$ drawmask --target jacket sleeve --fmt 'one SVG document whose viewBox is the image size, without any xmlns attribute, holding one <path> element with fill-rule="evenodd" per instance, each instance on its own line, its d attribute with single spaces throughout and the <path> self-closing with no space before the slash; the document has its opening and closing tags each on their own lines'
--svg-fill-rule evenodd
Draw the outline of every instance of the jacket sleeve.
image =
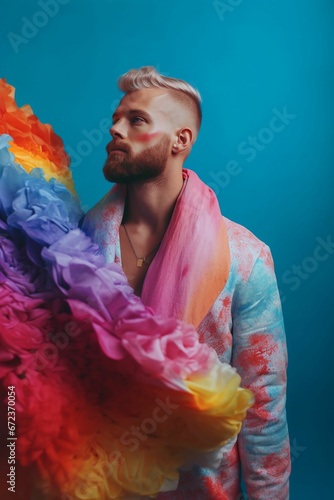
<svg viewBox="0 0 334 500">
<path fill-rule="evenodd" d="M 232 307 L 233 327 L 233 338 L 232 363 L 242 378 L 242 386 L 253 390 L 256 402 L 248 412 L 238 439 L 238 446 L 247 493 L 250 500 L 287 500 L 289 496 L 290 450 L 285 408 L 286 398 L 286 380 L 287 358 L 286 341 L 280 299 L 270 249 L 264 244 L 247 281 L 242 281 L 236 288 Z"/>
</svg>

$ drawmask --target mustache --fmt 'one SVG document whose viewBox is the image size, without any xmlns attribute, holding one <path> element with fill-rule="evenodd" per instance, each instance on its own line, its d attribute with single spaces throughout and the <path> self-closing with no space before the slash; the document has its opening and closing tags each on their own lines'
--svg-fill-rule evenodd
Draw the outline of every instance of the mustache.
<svg viewBox="0 0 334 500">
<path fill-rule="evenodd" d="M 112 141 L 106 146 L 106 150 L 109 155 L 110 153 L 110 152 L 117 149 L 121 150 L 125 152 L 129 152 L 130 151 L 128 146 L 121 142 Z"/>
</svg>

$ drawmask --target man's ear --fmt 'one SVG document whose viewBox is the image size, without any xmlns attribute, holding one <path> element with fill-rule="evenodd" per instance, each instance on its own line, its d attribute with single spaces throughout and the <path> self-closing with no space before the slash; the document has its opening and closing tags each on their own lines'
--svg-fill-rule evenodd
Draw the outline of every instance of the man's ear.
<svg viewBox="0 0 334 500">
<path fill-rule="evenodd" d="M 194 140 L 194 135 L 193 131 L 189 128 L 182 128 L 177 132 L 175 141 L 174 142 L 172 149 L 173 154 L 178 154 L 189 150 L 193 144 Z"/>
</svg>

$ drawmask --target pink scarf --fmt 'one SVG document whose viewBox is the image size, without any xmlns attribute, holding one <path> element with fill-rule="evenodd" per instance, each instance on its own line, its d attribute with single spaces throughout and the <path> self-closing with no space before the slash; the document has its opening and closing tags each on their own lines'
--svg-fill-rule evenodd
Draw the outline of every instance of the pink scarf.
<svg viewBox="0 0 334 500">
<path fill-rule="evenodd" d="M 200 180 L 196 173 L 187 169 L 183 169 L 184 184 L 178 198 L 169 224 L 159 248 L 147 272 L 142 290 L 141 299 L 144 304 L 153 308 L 155 312 L 165 317 L 176 317 L 185 321 L 197 328 L 208 313 L 227 281 L 230 265 L 230 257 L 227 233 L 217 198 L 212 190 Z M 119 228 L 123 217 L 126 189 L 125 185 L 115 185 L 109 193 L 86 215 L 82 228 L 99 246 L 108 263 L 115 260 L 116 246 L 119 242 Z"/>
</svg>

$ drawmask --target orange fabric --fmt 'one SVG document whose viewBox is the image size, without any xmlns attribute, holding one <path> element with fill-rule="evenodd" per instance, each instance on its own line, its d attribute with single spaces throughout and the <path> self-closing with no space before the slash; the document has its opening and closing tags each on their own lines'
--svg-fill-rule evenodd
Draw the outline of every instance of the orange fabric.
<svg viewBox="0 0 334 500">
<path fill-rule="evenodd" d="M 46 179 L 55 178 L 66 185 L 73 193 L 74 189 L 71 173 L 69 169 L 70 161 L 69 155 L 65 152 L 62 139 L 55 133 L 50 124 L 42 124 L 34 114 L 30 106 L 26 104 L 20 108 L 17 105 L 15 99 L 15 89 L 7 83 L 5 79 L 0 79 L 0 134 L 7 134 L 12 137 L 13 141 L 10 147 L 10 151 L 15 157 L 15 162 L 20 164 L 28 173 L 34 168 L 38 167 L 43 169 Z"/>
</svg>

